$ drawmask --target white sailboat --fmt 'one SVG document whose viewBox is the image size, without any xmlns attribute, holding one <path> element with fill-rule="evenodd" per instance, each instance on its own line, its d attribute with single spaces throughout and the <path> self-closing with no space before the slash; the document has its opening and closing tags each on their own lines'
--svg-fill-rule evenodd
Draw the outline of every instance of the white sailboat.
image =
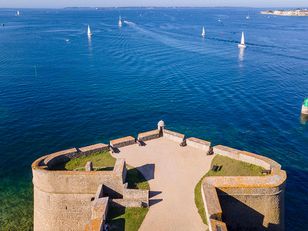
<svg viewBox="0 0 308 231">
<path fill-rule="evenodd" d="M 201 35 L 204 39 L 205 35 L 206 35 L 204 26 L 203 26 Z"/>
<path fill-rule="evenodd" d="M 250 18 L 249 14 L 248 16 L 247 14 L 246 19 L 249 20 Z"/>
<path fill-rule="evenodd" d="M 121 27 L 122 27 L 122 20 L 120 15 L 119 17 L 118 26 Z"/>
<path fill-rule="evenodd" d="M 20 13 L 18 9 L 16 12 L 16 16 L 20 16 Z"/>
<path fill-rule="evenodd" d="M 92 35 L 92 34 L 89 24 L 88 26 L 87 33 L 88 37 L 91 37 Z"/>
<path fill-rule="evenodd" d="M 242 32 L 241 41 L 239 45 L 238 43 L 238 47 L 241 48 L 246 48 L 244 34 L 244 32 Z"/>
</svg>

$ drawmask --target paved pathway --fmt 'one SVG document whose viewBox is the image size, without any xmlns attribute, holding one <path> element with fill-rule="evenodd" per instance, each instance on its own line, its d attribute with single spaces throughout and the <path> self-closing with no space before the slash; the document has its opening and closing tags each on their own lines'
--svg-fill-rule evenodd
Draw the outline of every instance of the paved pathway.
<svg viewBox="0 0 308 231">
<path fill-rule="evenodd" d="M 206 156 L 205 152 L 191 147 L 180 147 L 178 143 L 164 138 L 160 138 L 151 141 L 147 141 L 145 146 L 132 145 L 121 148 L 119 153 L 113 155 L 116 157 L 125 158 L 128 164 L 139 168 L 149 181 L 151 190 L 150 197 L 150 209 L 140 229 L 142 231 L 194 231 L 205 230 L 206 226 L 202 222 L 194 202 L 194 190 L 195 186 L 203 175 L 209 170 L 212 156 Z"/>
</svg>

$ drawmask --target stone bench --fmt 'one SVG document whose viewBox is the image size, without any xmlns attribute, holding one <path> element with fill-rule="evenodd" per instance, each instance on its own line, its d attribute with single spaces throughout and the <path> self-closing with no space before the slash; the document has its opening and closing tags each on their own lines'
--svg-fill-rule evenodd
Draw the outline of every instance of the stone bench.
<svg viewBox="0 0 308 231">
<path fill-rule="evenodd" d="M 149 131 L 141 133 L 138 134 L 138 140 L 141 141 L 145 141 L 153 139 L 159 138 L 160 134 L 159 136 L 159 130 L 151 130 L 153 131 Z"/>
<path fill-rule="evenodd" d="M 99 143 L 97 144 L 91 145 L 79 148 L 79 151 L 84 155 L 88 155 L 98 152 L 107 151 L 109 150 L 109 146 L 107 144 Z"/>
<path fill-rule="evenodd" d="M 183 134 L 172 131 L 165 129 L 163 131 L 163 137 L 167 138 L 168 139 L 172 140 L 176 142 L 181 143 L 184 141 L 185 137 L 185 135 Z"/>
<path fill-rule="evenodd" d="M 128 136 L 120 138 L 110 141 L 110 146 L 113 148 L 119 148 L 130 145 L 135 144 L 135 138 L 131 136 Z"/>
<path fill-rule="evenodd" d="M 207 152 L 209 151 L 211 144 L 210 142 L 203 140 L 193 137 L 189 137 L 191 138 L 186 139 L 186 142 L 187 146 L 190 146 L 201 150 Z"/>
</svg>

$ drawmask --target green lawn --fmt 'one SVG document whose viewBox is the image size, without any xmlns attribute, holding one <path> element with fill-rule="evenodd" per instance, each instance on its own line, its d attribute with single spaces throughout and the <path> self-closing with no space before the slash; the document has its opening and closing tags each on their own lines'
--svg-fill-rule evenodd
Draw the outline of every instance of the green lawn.
<svg viewBox="0 0 308 231">
<path fill-rule="evenodd" d="M 108 212 L 108 217 L 107 221 L 110 225 L 110 230 L 119 231 L 137 231 L 141 225 L 149 209 L 147 208 L 118 208 L 110 207 L 109 211 Z"/>
<path fill-rule="evenodd" d="M 99 171 L 100 170 L 113 170 L 114 164 L 115 166 L 116 159 L 113 157 L 111 155 L 108 151 L 102 151 L 104 152 L 99 152 L 86 156 L 80 156 L 82 157 L 72 159 L 66 163 L 65 164 L 64 168 L 67 170 L 78 170 L 83 171 L 85 168 L 85 166 L 88 161 L 92 161 L 94 169 L 95 170 Z"/>
<path fill-rule="evenodd" d="M 110 207 L 108 214 L 107 222 L 110 224 L 111 228 L 110 230 L 123 231 L 121 230 L 130 231 L 137 231 L 142 223 L 149 209 L 150 208 L 118 208 Z M 138 169 L 131 166 L 127 165 L 127 170 L 128 168 L 126 179 L 128 183 L 128 188 L 133 189 L 143 189 L 148 190 L 150 189 L 148 181 L 144 177 Z"/>
<path fill-rule="evenodd" d="M 131 166 L 127 165 L 127 173 L 126 180 L 128 183 L 128 188 L 133 189 L 142 189 L 149 190 L 150 188 L 148 182 L 141 173 L 138 169 Z"/>
<path fill-rule="evenodd" d="M 207 224 L 202 196 L 201 193 L 201 185 L 204 178 L 208 176 L 262 176 L 262 172 L 263 168 L 255 165 L 250 164 L 220 155 L 216 155 L 213 160 L 211 164 L 211 168 L 214 165 L 222 166 L 221 170 L 216 172 L 212 170 L 209 170 L 200 180 L 197 184 L 194 191 L 195 195 L 195 202 L 196 206 L 204 224 Z"/>
<path fill-rule="evenodd" d="M 205 175 L 208 176 L 262 176 L 262 172 L 263 168 L 255 165 L 240 161 L 227 157 L 220 155 L 216 155 L 218 156 L 215 156 L 212 162 L 211 166 L 215 165 L 222 166 L 221 170 L 216 172 L 215 172 L 211 170 Z"/>
</svg>

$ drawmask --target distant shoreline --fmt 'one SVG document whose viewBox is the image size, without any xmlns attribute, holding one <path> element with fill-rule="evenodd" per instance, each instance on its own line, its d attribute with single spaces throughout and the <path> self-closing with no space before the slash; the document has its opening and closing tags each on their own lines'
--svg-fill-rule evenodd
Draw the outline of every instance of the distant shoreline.
<svg viewBox="0 0 308 231">
<path fill-rule="evenodd" d="M 268 10 L 259 12 L 262 14 L 265 14 L 281 16 L 308 16 L 308 9 L 298 9 L 296 10 Z"/>
</svg>

